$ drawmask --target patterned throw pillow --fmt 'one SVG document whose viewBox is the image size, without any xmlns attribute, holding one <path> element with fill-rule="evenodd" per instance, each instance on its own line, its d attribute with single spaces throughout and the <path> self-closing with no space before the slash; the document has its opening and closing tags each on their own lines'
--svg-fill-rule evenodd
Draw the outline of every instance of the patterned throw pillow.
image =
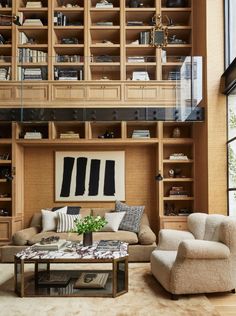
<svg viewBox="0 0 236 316">
<path fill-rule="evenodd" d="M 74 229 L 75 224 L 74 222 L 75 220 L 80 218 L 81 217 L 78 213 L 78 215 L 72 215 L 60 213 L 58 213 L 58 217 L 57 232 L 69 232 Z"/>
<path fill-rule="evenodd" d="M 119 212 L 124 211 L 126 212 L 120 224 L 119 229 L 120 230 L 130 231 L 133 232 L 138 233 L 141 219 L 144 211 L 145 206 L 129 206 L 119 201 L 116 201 L 115 208 L 115 210 Z"/>
</svg>

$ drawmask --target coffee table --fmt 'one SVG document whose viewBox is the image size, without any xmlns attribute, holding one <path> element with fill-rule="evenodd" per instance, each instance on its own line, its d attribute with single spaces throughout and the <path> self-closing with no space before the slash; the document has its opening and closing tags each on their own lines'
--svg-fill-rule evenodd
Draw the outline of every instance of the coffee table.
<svg viewBox="0 0 236 316">
<path fill-rule="evenodd" d="M 115 297 L 128 292 L 128 243 L 121 242 L 120 247 L 118 251 L 97 251 L 96 249 L 98 242 L 89 247 L 83 247 L 81 243 L 68 242 L 62 249 L 55 251 L 35 250 L 34 246 L 29 247 L 15 255 L 14 271 L 15 275 L 15 291 L 20 297 L 33 296 L 45 296 L 49 297 L 68 296 L 98 296 Z M 104 273 L 109 275 L 104 288 L 76 288 L 75 285 L 82 273 L 97 274 Z M 57 269 L 56 264 L 66 264 L 67 263 L 74 264 L 74 270 L 65 269 L 65 265 L 62 269 Z M 107 269 L 97 269 L 95 263 L 109 263 L 111 267 Z M 25 272 L 25 264 L 34 264 L 34 273 Z M 80 269 L 84 263 L 89 264 L 89 269 Z"/>
</svg>

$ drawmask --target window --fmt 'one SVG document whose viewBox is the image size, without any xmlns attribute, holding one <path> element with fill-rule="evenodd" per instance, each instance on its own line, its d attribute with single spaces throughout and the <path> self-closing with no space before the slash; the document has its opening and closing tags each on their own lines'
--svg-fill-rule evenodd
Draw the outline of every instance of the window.
<svg viewBox="0 0 236 316">
<path fill-rule="evenodd" d="M 236 89 L 231 89 L 227 99 L 228 107 L 228 140 L 227 144 L 228 158 L 228 210 L 229 215 L 236 216 Z M 232 63 L 236 56 L 236 0 L 225 0 L 225 40 L 226 46 L 225 52 L 226 66 L 231 68 L 235 68 L 235 63 Z M 232 82 L 235 87 L 234 76 L 233 76 L 230 81 Z"/>
</svg>

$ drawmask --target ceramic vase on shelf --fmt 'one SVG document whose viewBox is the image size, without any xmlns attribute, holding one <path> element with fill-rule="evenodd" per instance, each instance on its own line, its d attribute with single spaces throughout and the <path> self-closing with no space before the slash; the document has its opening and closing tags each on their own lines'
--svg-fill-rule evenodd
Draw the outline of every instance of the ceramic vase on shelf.
<svg viewBox="0 0 236 316">
<path fill-rule="evenodd" d="M 85 232 L 87 233 L 83 233 L 83 246 L 88 247 L 86 246 L 91 246 L 93 243 L 93 237 L 92 232 Z"/>
</svg>

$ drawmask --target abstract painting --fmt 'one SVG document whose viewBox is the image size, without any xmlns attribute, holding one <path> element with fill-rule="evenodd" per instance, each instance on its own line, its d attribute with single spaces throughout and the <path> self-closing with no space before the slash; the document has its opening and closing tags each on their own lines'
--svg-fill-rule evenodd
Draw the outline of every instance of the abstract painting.
<svg viewBox="0 0 236 316">
<path fill-rule="evenodd" d="M 125 200 L 125 151 L 98 151 L 88 152 L 55 152 L 55 201 L 106 201 Z"/>
</svg>

